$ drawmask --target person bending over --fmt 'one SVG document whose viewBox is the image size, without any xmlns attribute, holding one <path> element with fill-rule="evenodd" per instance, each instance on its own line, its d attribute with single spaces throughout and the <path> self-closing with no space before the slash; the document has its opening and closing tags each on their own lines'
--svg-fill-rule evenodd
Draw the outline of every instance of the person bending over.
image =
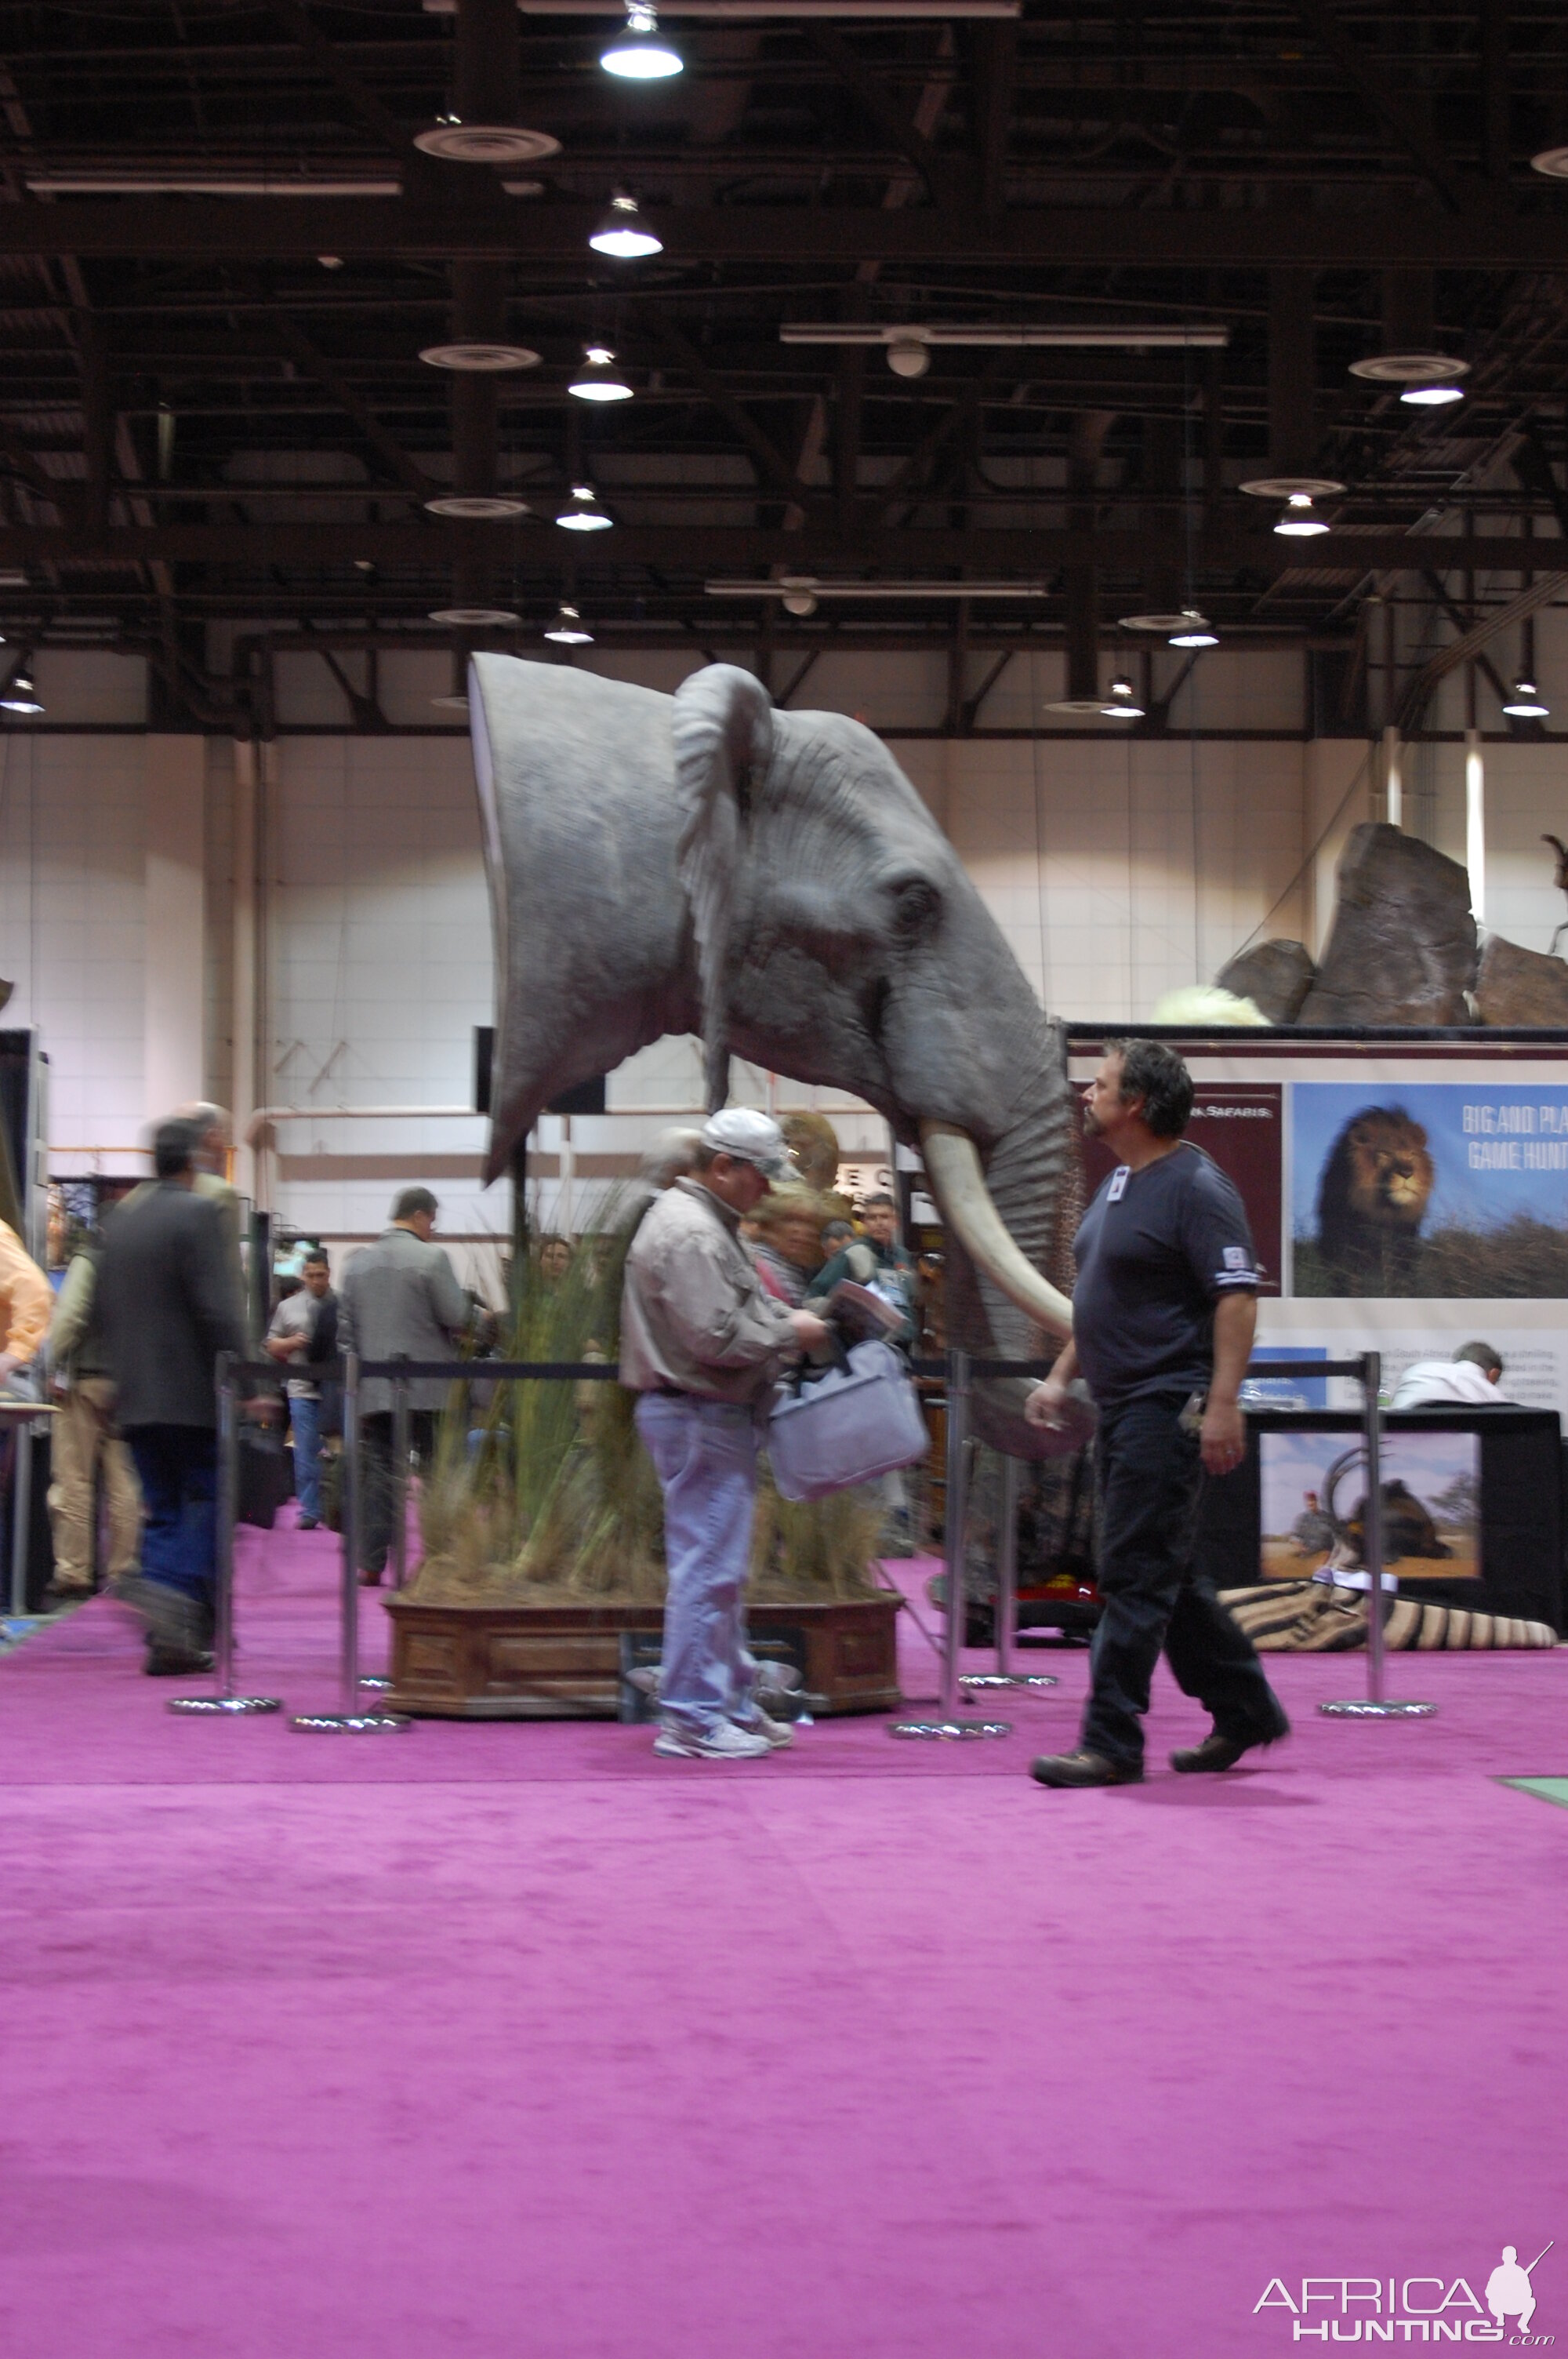
<svg viewBox="0 0 1568 2359">
<path fill-rule="evenodd" d="M 1100 1411 L 1098 1459 L 1101 1515 L 1099 1586 L 1105 1607 L 1092 1643 L 1090 1689 L 1077 1752 L 1035 1760 L 1031 1774 L 1047 1787 L 1093 1787 L 1135 1782 L 1143 1777 L 1143 1725 L 1153 1668 L 1162 1647 L 1180 1687 L 1209 1709 L 1215 1727 L 1202 1745 L 1172 1754 L 1178 1771 L 1227 1770 L 1247 1751 L 1288 1734 L 1289 1722 L 1264 1677 L 1256 1654 L 1195 1561 L 1195 1520 L 1205 1474 L 1227 1475 L 1241 1462 L 1246 1441 L 1238 1390 L 1249 1359 L 1256 1321 L 1257 1261 L 1238 1192 L 1209 1158 L 1182 1138 L 1194 1098 L 1184 1062 L 1162 1043 L 1113 1042 L 1084 1095 L 1084 1126 L 1119 1159 L 1087 1210 L 1075 1241 L 1074 1337 L 1025 1406 L 1029 1420 L 1049 1428 L 1061 1420 L 1067 1387 L 1080 1368 Z"/>
<path fill-rule="evenodd" d="M 827 1340 L 822 1321 L 769 1298 L 739 1234 L 740 1223 L 789 1169 L 782 1132 L 767 1115 L 736 1107 L 712 1115 L 703 1128 L 694 1169 L 654 1200 L 639 1227 L 627 1257 L 622 1319 L 621 1381 L 640 1396 L 634 1414 L 664 1494 L 667 1580 L 660 1690 L 662 1726 L 653 1749 L 665 1757 L 754 1759 L 791 1742 L 791 1728 L 768 1719 L 755 1702 L 756 1665 L 746 1648 L 743 1596 L 755 1506 L 760 1409 L 784 1365 Z"/>
<path fill-rule="evenodd" d="M 1431 1359 L 1413 1362 L 1400 1376 L 1390 1405 L 1394 1410 L 1452 1406 L 1504 1407 L 1515 1405 L 1502 1385 L 1505 1364 L 1501 1355 L 1487 1343 L 1478 1340 L 1464 1343 L 1448 1361 Z"/>
</svg>

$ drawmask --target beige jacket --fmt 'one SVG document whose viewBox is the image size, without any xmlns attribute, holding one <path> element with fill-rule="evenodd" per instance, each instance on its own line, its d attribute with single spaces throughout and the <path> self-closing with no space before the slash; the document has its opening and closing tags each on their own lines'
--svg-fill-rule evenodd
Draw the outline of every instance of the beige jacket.
<svg viewBox="0 0 1568 2359">
<path fill-rule="evenodd" d="M 739 1215 L 695 1180 L 681 1179 L 656 1199 L 644 1215 L 628 1256 L 622 1310 L 620 1380 L 637 1392 L 672 1389 L 733 1405 L 753 1406 L 798 1352 L 787 1310 L 768 1296 L 739 1236 Z"/>
<path fill-rule="evenodd" d="M 6 1224 L 0 1221 L 0 1304 L 4 1305 L 5 1332 L 0 1347 L 20 1364 L 32 1361 L 49 1330 L 56 1299 L 46 1276 L 27 1254 L 18 1235 Z"/>
</svg>

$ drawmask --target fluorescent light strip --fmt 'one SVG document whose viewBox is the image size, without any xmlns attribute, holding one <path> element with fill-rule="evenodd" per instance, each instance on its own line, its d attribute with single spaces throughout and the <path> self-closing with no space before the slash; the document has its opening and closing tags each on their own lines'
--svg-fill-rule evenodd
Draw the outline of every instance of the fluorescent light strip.
<svg viewBox="0 0 1568 2359">
<path fill-rule="evenodd" d="M 780 342 L 787 345 L 850 345 L 873 347 L 914 343 L 939 346 L 1079 349 L 1225 349 L 1230 341 L 1228 327 L 1216 324 L 1189 327 L 1164 325 L 1100 326 L 1087 325 L 1023 327 L 950 324 L 843 325 L 836 323 L 798 323 L 781 326 Z"/>
<path fill-rule="evenodd" d="M 26 185 L 32 193 L 57 195 L 114 194 L 136 195 L 170 193 L 237 197 L 253 196 L 350 198 L 401 196 L 402 181 L 396 179 L 321 179 L 257 175 L 253 176 L 84 171 L 69 173 L 27 175 Z"/>
<path fill-rule="evenodd" d="M 998 19 L 1016 20 L 1021 13 L 1021 0 L 658 0 L 659 15 L 723 21 L 813 19 L 903 22 L 936 19 L 946 21 Z M 516 0 L 520 13 L 532 16 L 616 17 L 623 14 L 623 0 Z M 458 0 L 422 0 L 426 14 L 455 15 Z"/>
<path fill-rule="evenodd" d="M 816 599 L 986 600 L 1044 600 L 1054 594 L 1044 584 L 993 582 L 822 582 L 804 575 L 784 579 L 742 581 L 709 580 L 704 585 L 708 596 L 738 598 L 781 597 L 788 593 L 808 593 Z"/>
</svg>

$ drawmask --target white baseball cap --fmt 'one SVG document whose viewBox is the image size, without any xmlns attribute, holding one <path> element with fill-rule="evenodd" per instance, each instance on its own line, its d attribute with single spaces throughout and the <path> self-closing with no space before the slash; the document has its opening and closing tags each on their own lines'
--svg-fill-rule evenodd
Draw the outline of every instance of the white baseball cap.
<svg viewBox="0 0 1568 2359">
<path fill-rule="evenodd" d="M 709 1115 L 700 1134 L 703 1147 L 751 1162 L 773 1182 L 787 1177 L 791 1166 L 783 1134 L 775 1121 L 753 1109 L 734 1106 Z"/>
</svg>

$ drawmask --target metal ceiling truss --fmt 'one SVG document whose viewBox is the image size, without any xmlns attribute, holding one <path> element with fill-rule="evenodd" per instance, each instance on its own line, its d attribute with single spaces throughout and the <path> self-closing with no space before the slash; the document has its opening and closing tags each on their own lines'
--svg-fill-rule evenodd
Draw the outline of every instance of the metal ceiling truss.
<svg viewBox="0 0 1568 2359">
<path fill-rule="evenodd" d="M 1426 601 L 1443 636 L 1544 577 L 1568 507 L 1563 469 L 1568 367 L 1568 186 L 1530 167 L 1568 136 L 1568 20 L 1555 0 L 1105 0 L 1098 10 L 702 5 L 668 12 L 684 73 L 633 87 L 600 71 L 606 9 L 537 0 L 393 0 L 373 11 L 330 0 L 168 0 L 58 11 L 0 4 L 0 628 L 27 643 L 109 641 L 155 654 L 164 715 L 211 724 L 241 706 L 201 654 L 221 622 L 320 625 L 351 726 L 384 727 L 374 685 L 341 669 L 347 631 L 405 646 L 452 605 L 518 612 L 524 645 L 568 593 L 611 643 L 755 643 L 756 658 L 830 645 L 949 650 L 948 726 L 963 734 L 1020 647 L 1065 647 L 1086 679 L 1119 613 L 1195 603 L 1235 640 L 1354 652 L 1361 597 Z M 717 616 L 708 582 L 790 572 L 836 580 L 952 581 L 952 597 L 870 599 L 803 622 L 769 599 Z M 1414 413 L 1347 371 L 1409 328 L 1471 368 L 1456 411 Z M 1241 482 L 1287 472 L 1344 483 L 1321 540 L 1284 542 Z M 481 167 L 424 153 L 415 139 L 449 118 L 535 128 L 559 152 Z M 634 193 L 664 251 L 643 262 L 606 262 L 587 243 L 617 186 Z M 635 397 L 591 416 L 566 389 L 590 338 L 611 344 Z M 484 378 L 429 367 L 421 350 L 464 340 L 526 346 L 539 365 Z M 1176 348 L 1056 350 L 1025 341 L 1042 330 L 1145 324 Z M 573 481 L 592 483 L 615 528 L 577 539 L 552 521 Z M 532 515 L 490 526 L 429 514 L 428 500 L 524 500 Z M 961 597 L 965 575 L 1020 587 L 1016 608 Z M 835 326 L 869 342 L 784 343 L 781 330 Z M 893 328 L 936 330 L 914 356 Z"/>
</svg>

